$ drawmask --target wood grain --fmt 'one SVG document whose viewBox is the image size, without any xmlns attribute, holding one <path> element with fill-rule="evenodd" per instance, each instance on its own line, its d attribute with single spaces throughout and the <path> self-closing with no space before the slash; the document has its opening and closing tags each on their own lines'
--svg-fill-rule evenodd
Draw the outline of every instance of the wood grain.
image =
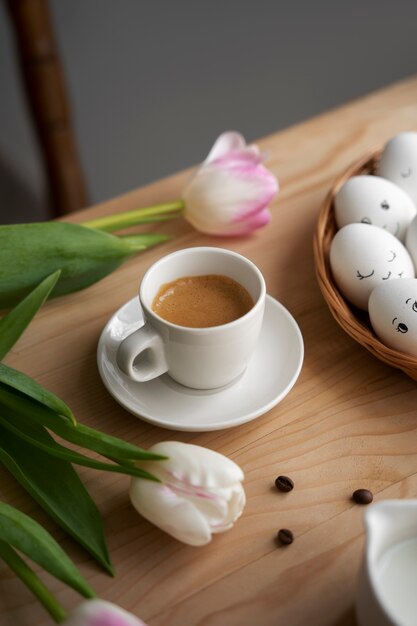
<svg viewBox="0 0 417 626">
<path fill-rule="evenodd" d="M 272 225 L 250 238 L 218 240 L 195 233 L 181 220 L 148 228 L 173 232 L 173 240 L 130 261 L 111 276 L 87 290 L 49 302 L 7 358 L 7 363 L 28 373 L 66 400 L 81 421 L 146 447 L 163 439 L 177 439 L 210 447 L 231 457 L 245 470 L 248 505 L 232 532 L 217 536 L 210 545 L 198 549 L 181 545 L 139 517 L 128 503 L 126 477 L 105 475 L 83 468 L 81 474 L 103 514 L 109 546 L 117 574 L 114 580 L 103 574 L 87 556 L 49 520 L 5 472 L 1 472 L 1 496 L 35 516 L 57 536 L 102 598 L 116 602 L 144 619 L 151 626 L 237 626 L 286 624 L 290 626 L 353 626 L 355 622 L 353 606 L 357 571 L 363 548 L 362 509 L 349 498 L 357 487 L 372 489 L 375 499 L 417 497 L 417 383 L 377 360 L 340 330 L 322 299 L 314 276 L 312 238 L 319 207 L 334 178 L 352 161 L 401 130 L 417 129 L 417 79 L 410 79 L 258 142 L 269 157 L 268 166 L 278 175 L 282 190 L 274 203 Z M 264 273 L 269 293 L 283 303 L 297 319 L 305 339 L 305 363 L 296 386 L 278 406 L 257 420 L 231 430 L 196 434 L 165 431 L 134 418 L 111 400 L 99 378 L 95 363 L 96 346 L 102 328 L 114 311 L 136 293 L 138 280 L 153 261 L 171 250 L 200 244 L 226 246 L 251 258 Z M 18 581 L 6 569 L 0 569 L 0 621 L 3 626 L 47 625 L 51 622 Z M 184 172 L 69 217 L 75 221 L 176 198 L 190 172 Z M 62 585 L 45 577 L 66 607 L 73 607 L 79 599 Z M 274 487 L 274 479 L 280 472 L 292 477 L 296 486 L 290 494 L 279 493 Z M 292 528 L 296 540 L 289 547 L 278 547 L 273 538 L 280 527 Z"/>
</svg>

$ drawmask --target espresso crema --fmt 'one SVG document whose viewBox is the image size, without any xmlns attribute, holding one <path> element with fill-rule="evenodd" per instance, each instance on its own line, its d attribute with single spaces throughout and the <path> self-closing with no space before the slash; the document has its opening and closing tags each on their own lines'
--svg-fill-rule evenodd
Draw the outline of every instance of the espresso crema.
<svg viewBox="0 0 417 626">
<path fill-rule="evenodd" d="M 218 326 L 231 322 L 245 315 L 254 305 L 254 301 L 246 289 L 236 281 L 224 275 L 211 274 L 198 276 L 187 276 L 179 278 L 174 281 L 161 285 L 152 303 L 152 310 L 162 318 L 170 322 L 181 326 L 199 328 Z"/>
</svg>

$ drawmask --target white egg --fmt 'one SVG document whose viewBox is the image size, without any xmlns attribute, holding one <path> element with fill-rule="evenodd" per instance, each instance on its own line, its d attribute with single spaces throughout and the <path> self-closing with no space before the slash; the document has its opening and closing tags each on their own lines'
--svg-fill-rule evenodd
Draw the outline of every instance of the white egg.
<svg viewBox="0 0 417 626">
<path fill-rule="evenodd" d="M 369 299 L 369 315 L 372 326 L 376 334 L 385 345 L 410 355 L 417 356 L 417 279 L 410 278 L 399 280 L 391 280 L 377 286 L 372 292 Z"/>
<path fill-rule="evenodd" d="M 360 222 L 374 225 L 387 230 L 403 241 L 409 224 L 416 214 L 416 207 L 408 194 L 395 184 L 378 176 L 362 175 L 349 178 L 336 195 L 334 201 L 336 222 L 339 228 L 351 223 Z"/>
<path fill-rule="evenodd" d="M 404 245 L 393 235 L 387 231 L 372 225 L 360 223 L 356 223 L 345 226 L 337 232 L 331 243 L 329 260 L 334 279 L 342 294 L 353 304 L 366 311 L 371 291 L 379 284 L 390 279 L 399 278 L 415 278 L 415 272 L 412 260 Z"/>
<path fill-rule="evenodd" d="M 417 132 L 403 132 L 393 137 L 384 147 L 377 169 L 377 174 L 393 182 L 399 186 L 410 195 L 413 201 L 417 204 Z"/>
</svg>

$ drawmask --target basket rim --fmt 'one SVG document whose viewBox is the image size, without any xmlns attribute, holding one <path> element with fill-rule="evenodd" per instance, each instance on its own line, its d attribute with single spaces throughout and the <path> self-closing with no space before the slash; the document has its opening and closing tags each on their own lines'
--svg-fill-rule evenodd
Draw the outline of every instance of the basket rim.
<svg viewBox="0 0 417 626">
<path fill-rule="evenodd" d="M 369 321 L 361 320 L 359 316 L 361 312 L 348 302 L 341 294 L 333 279 L 330 267 L 329 256 L 330 243 L 337 229 L 334 216 L 334 197 L 345 182 L 353 176 L 363 173 L 374 173 L 375 167 L 383 148 L 377 148 L 367 153 L 353 162 L 340 174 L 336 177 L 321 206 L 316 224 L 313 240 L 313 250 L 316 278 L 323 297 L 332 315 L 345 332 L 380 360 L 393 367 L 400 369 L 413 378 L 417 378 L 417 358 L 389 347 L 382 343 L 373 330 Z"/>
</svg>

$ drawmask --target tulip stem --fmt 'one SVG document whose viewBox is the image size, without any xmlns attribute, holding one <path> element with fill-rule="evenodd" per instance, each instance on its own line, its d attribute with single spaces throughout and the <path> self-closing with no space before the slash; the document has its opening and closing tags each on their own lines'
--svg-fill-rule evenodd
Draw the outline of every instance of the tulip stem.
<svg viewBox="0 0 417 626">
<path fill-rule="evenodd" d="M 159 221 L 180 215 L 186 205 L 182 199 L 170 203 L 160 204 L 111 215 L 89 221 L 83 222 L 84 226 L 97 229 L 104 231 L 111 232 L 132 226 L 142 223 L 147 223 L 151 221 Z"/>
<path fill-rule="evenodd" d="M 0 557 L 33 593 L 51 616 L 57 623 L 61 622 L 65 619 L 67 615 L 65 610 L 47 588 L 37 575 L 8 543 L 0 539 Z"/>
</svg>

